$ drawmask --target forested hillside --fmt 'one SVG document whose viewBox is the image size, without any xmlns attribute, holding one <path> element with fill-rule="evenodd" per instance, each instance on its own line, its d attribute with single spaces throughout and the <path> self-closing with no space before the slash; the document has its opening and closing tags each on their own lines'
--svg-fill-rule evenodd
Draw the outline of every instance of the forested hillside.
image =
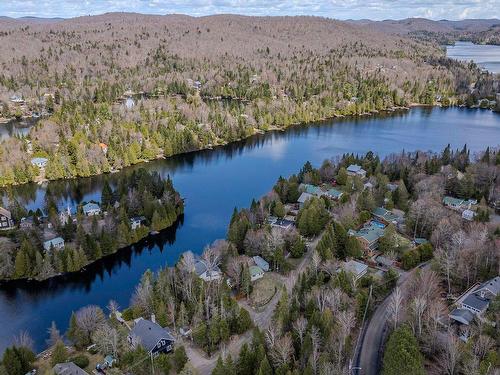
<svg viewBox="0 0 500 375">
<path fill-rule="evenodd" d="M 225 15 L 196 18 L 181 15 L 153 16 L 134 14 L 107 14 L 102 16 L 46 21 L 2 19 L 0 23 L 0 43 L 4 52 L 0 56 L 0 118 L 23 117 L 38 113 L 47 115 L 31 132 L 27 140 L 12 138 L 2 144 L 0 151 L 0 186 L 37 180 L 86 176 L 114 170 L 142 161 L 226 143 L 272 128 L 281 128 L 297 123 L 350 114 L 363 114 L 415 103 L 431 104 L 472 103 L 493 93 L 492 77 L 481 75 L 478 69 L 446 59 L 437 45 L 374 30 L 371 25 L 361 25 L 315 17 L 250 17 Z M 49 159 L 44 171 L 29 162 L 35 156 Z"/>
</svg>

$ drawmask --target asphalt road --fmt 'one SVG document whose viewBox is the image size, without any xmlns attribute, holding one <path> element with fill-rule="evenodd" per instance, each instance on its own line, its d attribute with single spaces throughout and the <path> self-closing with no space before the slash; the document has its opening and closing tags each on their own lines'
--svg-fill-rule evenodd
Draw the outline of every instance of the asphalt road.
<svg viewBox="0 0 500 375">
<path fill-rule="evenodd" d="M 362 334 L 361 339 L 359 353 L 355 362 L 353 373 L 356 375 L 377 375 L 381 373 L 384 344 L 387 332 L 388 313 L 387 310 L 392 293 L 382 301 L 375 310 L 365 328 L 364 334 Z M 401 274 L 398 280 L 397 285 L 401 287 L 409 280 L 417 268 L 410 272 L 406 272 Z M 427 268 L 427 264 L 422 266 Z"/>
</svg>

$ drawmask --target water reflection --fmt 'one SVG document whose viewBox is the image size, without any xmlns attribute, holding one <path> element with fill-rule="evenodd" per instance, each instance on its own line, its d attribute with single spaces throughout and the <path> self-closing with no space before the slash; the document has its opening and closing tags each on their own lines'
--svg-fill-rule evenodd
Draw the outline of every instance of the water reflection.
<svg viewBox="0 0 500 375">
<path fill-rule="evenodd" d="M 234 207 L 247 206 L 251 200 L 268 192 L 279 175 L 286 176 L 296 172 L 307 159 L 318 166 L 324 159 L 350 152 L 361 154 L 371 150 L 382 156 L 403 150 L 440 150 L 449 143 L 455 148 L 461 148 L 465 142 L 474 153 L 487 145 L 498 146 L 500 142 L 500 116 L 489 111 L 473 111 L 457 108 L 445 109 L 418 108 L 411 110 L 370 117 L 337 119 L 304 126 L 293 127 L 283 132 L 278 131 L 256 136 L 216 149 L 190 153 L 127 168 L 118 173 L 95 177 L 51 182 L 44 186 L 33 184 L 14 187 L 0 191 L 3 199 L 14 197 L 32 210 L 43 206 L 47 190 L 56 198 L 60 208 L 93 199 L 99 200 L 104 179 L 114 184 L 121 174 L 130 174 L 135 168 L 146 168 L 172 177 L 176 188 L 186 200 L 185 214 L 176 227 L 89 266 L 85 272 L 65 276 L 41 283 L 29 282 L 14 282 L 0 286 L 0 325 L 4 328 L 0 337 L 0 352 L 12 341 L 12 337 L 23 329 L 29 330 L 36 342 L 37 349 L 42 349 L 52 320 L 56 322 L 62 332 L 66 329 L 70 312 L 88 304 L 106 305 L 111 298 L 123 306 L 127 306 L 134 288 L 142 273 L 148 269 L 156 270 L 167 265 L 173 265 L 184 250 L 201 251 L 205 245 L 226 235 L 226 229 Z"/>
</svg>

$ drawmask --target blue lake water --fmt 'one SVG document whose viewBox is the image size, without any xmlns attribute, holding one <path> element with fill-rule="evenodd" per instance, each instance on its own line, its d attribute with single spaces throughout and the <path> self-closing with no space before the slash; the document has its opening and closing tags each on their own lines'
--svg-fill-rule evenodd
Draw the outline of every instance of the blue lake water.
<svg viewBox="0 0 500 375">
<path fill-rule="evenodd" d="M 500 115 L 489 111 L 454 108 L 415 108 L 407 111 L 378 116 L 331 120 L 306 126 L 295 126 L 283 132 L 274 132 L 256 136 L 224 147 L 182 155 L 125 169 L 118 173 L 128 173 L 135 168 L 143 167 L 172 177 L 176 188 L 186 200 L 185 215 L 176 226 L 147 241 L 119 252 L 88 267 L 86 271 L 43 282 L 17 282 L 0 285 L 0 353 L 11 343 L 13 336 L 23 330 L 29 331 L 36 342 L 37 349 L 43 349 L 51 321 L 55 321 L 61 330 L 65 330 L 72 311 L 89 304 L 105 305 L 113 298 L 123 307 L 127 306 L 134 288 L 143 272 L 149 269 L 156 270 L 166 265 L 173 265 L 181 253 L 187 250 L 201 252 L 205 245 L 225 236 L 233 208 L 249 206 L 252 198 L 258 198 L 270 190 L 278 177 L 296 173 L 307 159 L 317 166 L 325 159 L 347 153 L 364 153 L 371 150 L 383 156 L 403 150 L 441 150 L 449 143 L 455 148 L 461 148 L 466 143 L 473 153 L 489 146 L 500 146 Z M 117 174 L 82 179 L 51 182 L 46 187 L 33 184 L 11 188 L 10 192 L 29 208 L 42 207 L 47 188 L 58 197 L 60 206 L 75 205 L 84 200 L 99 200 L 103 179 L 109 179 L 112 183 Z M 5 199 L 8 191 L 0 192 Z"/>
<path fill-rule="evenodd" d="M 456 42 L 455 45 L 446 47 L 447 51 L 447 56 L 454 59 L 464 61 L 473 61 L 490 72 L 496 74 L 500 73 L 500 46 L 494 45 L 480 45 L 469 42 Z"/>
</svg>

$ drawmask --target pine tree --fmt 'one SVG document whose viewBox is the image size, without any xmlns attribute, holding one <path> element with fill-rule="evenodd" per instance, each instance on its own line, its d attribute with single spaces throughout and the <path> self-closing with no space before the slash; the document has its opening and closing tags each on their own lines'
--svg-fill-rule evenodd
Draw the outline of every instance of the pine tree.
<svg viewBox="0 0 500 375">
<path fill-rule="evenodd" d="M 272 369 L 268 359 L 267 356 L 265 356 L 260 363 L 259 369 L 257 375 L 272 375 Z"/>
<path fill-rule="evenodd" d="M 423 357 L 420 351 L 416 338 L 407 326 L 401 326 L 390 335 L 384 354 L 383 363 L 383 375 L 396 375 L 403 374 L 424 375 Z"/>
<path fill-rule="evenodd" d="M 241 278 L 241 289 L 247 298 L 249 296 L 251 292 L 251 276 L 249 271 L 249 267 L 245 264 L 242 265 Z"/>
<path fill-rule="evenodd" d="M 52 353 L 51 360 L 51 366 L 54 366 L 59 363 L 63 363 L 67 361 L 68 353 L 64 343 L 60 340 L 55 343 Z"/>
<path fill-rule="evenodd" d="M 227 374 L 224 363 L 223 362 L 222 358 L 219 354 L 219 356 L 217 360 L 215 368 L 213 369 L 211 374 L 214 375 L 223 375 Z"/>
</svg>

